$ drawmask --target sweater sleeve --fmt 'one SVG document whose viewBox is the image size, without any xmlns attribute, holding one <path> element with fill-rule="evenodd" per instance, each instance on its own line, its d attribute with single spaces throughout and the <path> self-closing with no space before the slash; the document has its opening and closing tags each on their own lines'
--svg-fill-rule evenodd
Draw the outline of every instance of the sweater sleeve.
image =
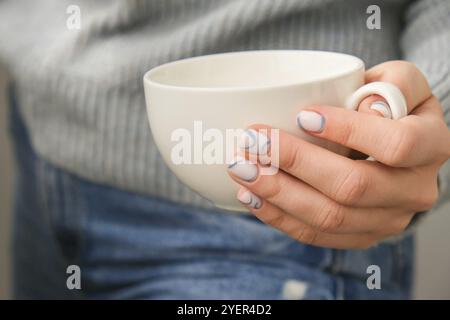
<svg viewBox="0 0 450 320">
<path fill-rule="evenodd" d="M 401 47 L 404 59 L 415 63 L 427 77 L 434 94 L 440 101 L 444 110 L 445 120 L 448 126 L 450 126 L 450 0 L 420 0 L 412 3 L 406 11 L 405 24 L 401 40 Z M 450 161 L 447 161 L 441 169 L 439 173 L 439 187 L 440 197 L 435 209 L 450 199 Z"/>
</svg>

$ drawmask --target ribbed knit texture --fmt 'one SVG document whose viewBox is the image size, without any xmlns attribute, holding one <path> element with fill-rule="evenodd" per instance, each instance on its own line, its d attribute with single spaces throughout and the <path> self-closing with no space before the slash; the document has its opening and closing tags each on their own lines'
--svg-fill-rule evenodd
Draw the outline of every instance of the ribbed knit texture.
<svg viewBox="0 0 450 320">
<path fill-rule="evenodd" d="M 33 144 L 39 154 L 52 163 L 89 180 L 197 206 L 211 206 L 208 202 L 180 183 L 164 164 L 153 142 L 146 115 L 141 76 L 149 69 L 160 64 L 182 58 L 220 52 L 262 49 L 316 49 L 349 53 L 362 58 L 368 67 L 387 60 L 403 58 L 413 61 L 424 71 L 446 110 L 446 116 L 449 121 L 450 97 L 450 0 L 423 0 L 414 2 L 403 0 L 374 1 L 370 0 L 115 0 L 106 1 L 44 0 L 37 1 L 2 0 L 0 4 L 0 57 L 8 67 L 16 84 L 21 111 L 30 130 Z M 377 3 L 382 9 L 382 30 L 369 30 L 366 26 L 367 6 Z M 66 29 L 66 7 L 77 4 L 81 10 L 81 30 Z M 450 173 L 448 164 L 443 170 L 441 182 L 442 192 L 447 192 Z"/>
</svg>

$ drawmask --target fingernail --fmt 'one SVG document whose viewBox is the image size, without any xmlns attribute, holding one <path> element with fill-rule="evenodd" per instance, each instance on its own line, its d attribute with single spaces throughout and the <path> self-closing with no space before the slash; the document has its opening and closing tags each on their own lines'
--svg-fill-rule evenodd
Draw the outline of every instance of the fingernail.
<svg viewBox="0 0 450 320">
<path fill-rule="evenodd" d="M 249 153 L 256 154 L 267 154 L 270 144 L 270 140 L 267 135 L 261 132 L 257 131 L 253 129 L 247 129 L 241 134 L 239 141 L 239 147 L 244 150 L 248 151 Z"/>
<path fill-rule="evenodd" d="M 251 181 L 255 180 L 258 174 L 258 169 L 256 165 L 250 162 L 244 158 L 240 156 L 237 156 L 234 162 L 228 166 L 228 170 L 241 179 L 247 181 Z"/>
<path fill-rule="evenodd" d="M 325 122 L 325 118 L 321 115 L 318 113 L 311 111 L 300 111 L 297 115 L 297 123 L 300 128 L 307 131 L 317 132 L 321 132 L 324 128 Z"/>
<path fill-rule="evenodd" d="M 251 192 L 244 188 L 241 188 L 238 193 L 237 198 L 240 202 L 255 209 L 259 209 L 261 207 L 262 203 L 261 199 L 257 196 Z"/>
<path fill-rule="evenodd" d="M 392 114 L 390 108 L 385 102 L 381 101 L 376 101 L 371 104 L 370 109 L 374 110 L 378 112 L 385 118 L 391 119 L 392 118 Z"/>
</svg>

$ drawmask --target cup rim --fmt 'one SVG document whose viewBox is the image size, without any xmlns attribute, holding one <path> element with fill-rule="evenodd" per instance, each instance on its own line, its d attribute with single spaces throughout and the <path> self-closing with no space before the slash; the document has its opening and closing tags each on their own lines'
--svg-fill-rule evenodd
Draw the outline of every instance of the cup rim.
<svg viewBox="0 0 450 320">
<path fill-rule="evenodd" d="M 348 54 L 330 51 L 312 50 L 252 50 L 248 51 L 241 51 L 211 54 L 192 57 L 168 62 L 153 68 L 146 72 L 143 77 L 144 82 L 144 86 L 150 85 L 161 88 L 197 92 L 226 92 L 270 90 L 270 89 L 285 88 L 302 85 L 314 84 L 318 82 L 330 81 L 345 77 L 361 69 L 364 70 L 365 66 L 364 62 L 358 57 Z M 215 56 L 223 56 L 255 54 L 298 53 L 314 53 L 331 56 L 344 56 L 355 61 L 355 66 L 334 74 L 310 80 L 300 80 L 289 83 L 266 85 L 233 86 L 213 87 L 201 86 L 179 85 L 169 84 L 159 82 L 151 78 L 153 75 L 163 69 L 182 63 L 186 63 L 209 58 Z"/>
</svg>

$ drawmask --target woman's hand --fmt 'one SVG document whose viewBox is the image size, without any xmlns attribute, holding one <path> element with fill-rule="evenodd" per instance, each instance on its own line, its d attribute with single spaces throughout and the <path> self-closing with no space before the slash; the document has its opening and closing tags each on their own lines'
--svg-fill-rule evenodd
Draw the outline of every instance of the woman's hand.
<svg viewBox="0 0 450 320">
<path fill-rule="evenodd" d="M 359 112 L 328 106 L 311 106 L 298 114 L 299 130 L 304 130 L 312 135 L 344 145 L 363 154 L 372 156 L 378 161 L 356 160 L 339 155 L 284 132 L 279 132 L 279 172 L 274 175 L 258 175 L 261 165 L 256 166 L 246 161 L 240 161 L 229 169 L 231 177 L 242 186 L 237 196 L 258 218 L 303 243 L 334 248 L 366 248 L 389 236 L 397 235 L 403 232 L 417 212 L 431 209 L 438 196 L 437 176 L 440 167 L 450 156 L 450 132 L 445 123 L 439 101 L 433 96 L 425 78 L 415 66 L 407 62 L 391 61 L 377 66 L 366 72 L 366 82 L 381 81 L 391 82 L 400 88 L 407 101 L 409 115 L 399 120 L 392 120 L 382 117 L 385 112 L 383 99 L 377 96 L 368 97 L 360 104 Z M 271 130 L 267 126 L 257 125 L 251 128 L 257 131 L 261 128 Z M 256 136 L 263 140 L 268 138 L 257 132 Z M 251 131 L 249 138 L 256 132 Z"/>
</svg>

